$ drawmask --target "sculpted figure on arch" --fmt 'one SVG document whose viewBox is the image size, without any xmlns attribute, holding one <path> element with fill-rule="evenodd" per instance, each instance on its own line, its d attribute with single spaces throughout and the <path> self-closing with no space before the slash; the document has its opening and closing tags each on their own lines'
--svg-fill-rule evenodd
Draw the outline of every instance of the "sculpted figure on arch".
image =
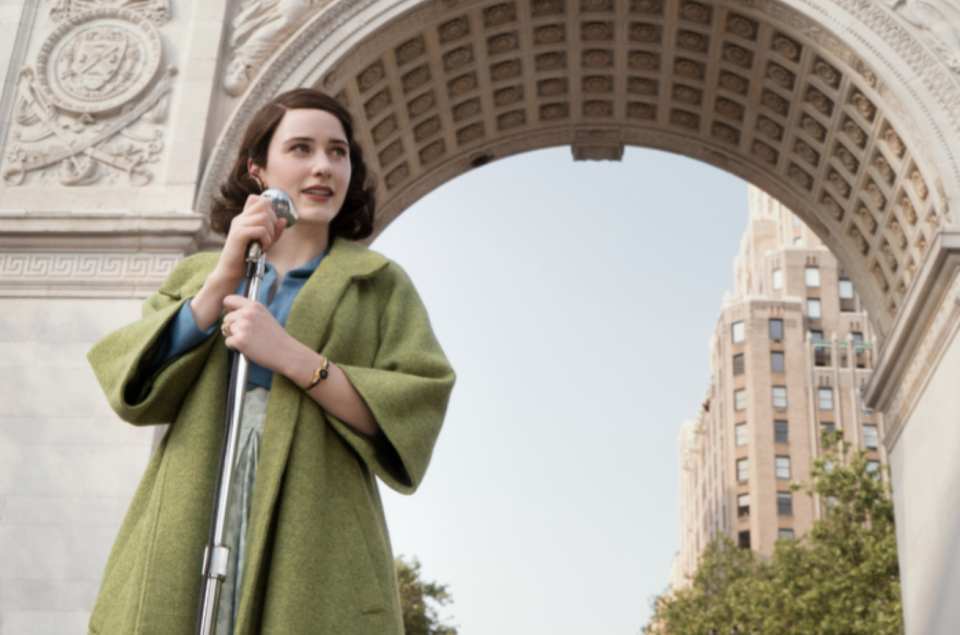
<svg viewBox="0 0 960 635">
<path fill-rule="evenodd" d="M 227 93 L 233 96 L 241 94 L 247 87 L 251 79 L 262 64 L 303 21 L 304 17 L 321 6 L 327 4 L 328 0 L 251 0 L 243 6 L 240 13 L 233 21 L 233 32 L 230 43 L 232 55 L 224 81 L 224 87 Z"/>
<path fill-rule="evenodd" d="M 960 4 L 955 0 L 884 0 L 889 5 L 908 21 L 925 32 L 929 41 L 944 58 L 950 68 L 960 74 Z"/>
</svg>

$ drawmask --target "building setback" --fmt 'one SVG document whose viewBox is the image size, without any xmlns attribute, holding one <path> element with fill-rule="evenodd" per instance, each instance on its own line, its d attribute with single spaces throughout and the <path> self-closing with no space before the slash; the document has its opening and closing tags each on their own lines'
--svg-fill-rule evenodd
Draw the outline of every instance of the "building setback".
<svg viewBox="0 0 960 635">
<path fill-rule="evenodd" d="M 739 545 L 770 557 L 779 538 L 801 536 L 823 512 L 823 502 L 803 491 L 790 492 L 790 482 L 809 480 L 812 461 L 821 454 L 820 430 L 842 430 L 846 439 L 858 447 L 865 447 L 874 467 L 887 460 L 879 441 L 884 434 L 882 416 L 862 407 L 861 393 L 869 379 L 877 343 L 869 319 L 841 266 L 816 235 L 787 208 L 759 189 L 750 186 L 750 220 L 735 262 L 735 294 L 726 296 L 709 344 L 712 376 L 697 419 L 684 423 L 680 436 L 680 475 L 681 547 L 671 572 L 671 588 L 684 586 L 707 543 L 724 531 Z"/>
</svg>

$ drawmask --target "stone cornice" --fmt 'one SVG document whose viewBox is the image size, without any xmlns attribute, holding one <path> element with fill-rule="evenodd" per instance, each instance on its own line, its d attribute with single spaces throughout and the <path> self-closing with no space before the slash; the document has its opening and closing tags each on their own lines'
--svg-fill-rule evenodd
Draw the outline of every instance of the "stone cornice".
<svg viewBox="0 0 960 635">
<path fill-rule="evenodd" d="M 90 214 L 66 213 L 0 213 L 0 297 L 145 297 L 155 290 L 183 257 L 204 248 L 206 218 L 197 214 L 135 214 L 118 212 Z"/>
<path fill-rule="evenodd" d="M 187 254 L 198 251 L 206 222 L 202 215 L 191 213 L 141 214 L 122 212 L 86 213 L 62 212 L 2 212 L 0 216 L 0 250 L 15 249 L 20 250 L 51 246 L 90 250 L 105 249 L 149 249 L 180 250 Z"/>
<path fill-rule="evenodd" d="M 880 354 L 865 394 L 866 404 L 887 413 L 887 434 L 884 442 L 888 450 L 892 450 L 931 370 L 935 368 L 947 338 L 953 333 L 960 318 L 960 304 L 955 300 L 960 288 L 960 230 L 940 230 L 934 237 L 930 255 L 918 273 L 917 283 L 912 285 Z"/>
</svg>

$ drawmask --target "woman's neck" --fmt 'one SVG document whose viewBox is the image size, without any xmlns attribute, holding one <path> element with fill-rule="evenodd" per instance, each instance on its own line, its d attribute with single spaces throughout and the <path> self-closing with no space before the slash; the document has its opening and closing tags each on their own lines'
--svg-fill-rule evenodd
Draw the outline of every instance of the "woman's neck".
<svg viewBox="0 0 960 635">
<path fill-rule="evenodd" d="M 329 226 L 301 226 L 297 225 L 289 229 L 285 229 L 279 240 L 268 250 L 266 259 L 277 271 L 278 281 L 289 271 L 300 267 L 311 261 L 327 249 L 329 242 Z"/>
</svg>

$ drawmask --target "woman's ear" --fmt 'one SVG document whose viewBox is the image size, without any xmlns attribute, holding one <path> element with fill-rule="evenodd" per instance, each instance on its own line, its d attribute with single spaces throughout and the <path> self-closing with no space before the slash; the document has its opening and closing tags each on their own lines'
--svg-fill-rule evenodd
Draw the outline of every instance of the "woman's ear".
<svg viewBox="0 0 960 635">
<path fill-rule="evenodd" d="M 261 168 L 254 163 L 252 159 L 248 159 L 247 166 L 250 177 L 259 184 L 261 190 L 262 192 L 266 188 L 261 175 Z"/>
</svg>

